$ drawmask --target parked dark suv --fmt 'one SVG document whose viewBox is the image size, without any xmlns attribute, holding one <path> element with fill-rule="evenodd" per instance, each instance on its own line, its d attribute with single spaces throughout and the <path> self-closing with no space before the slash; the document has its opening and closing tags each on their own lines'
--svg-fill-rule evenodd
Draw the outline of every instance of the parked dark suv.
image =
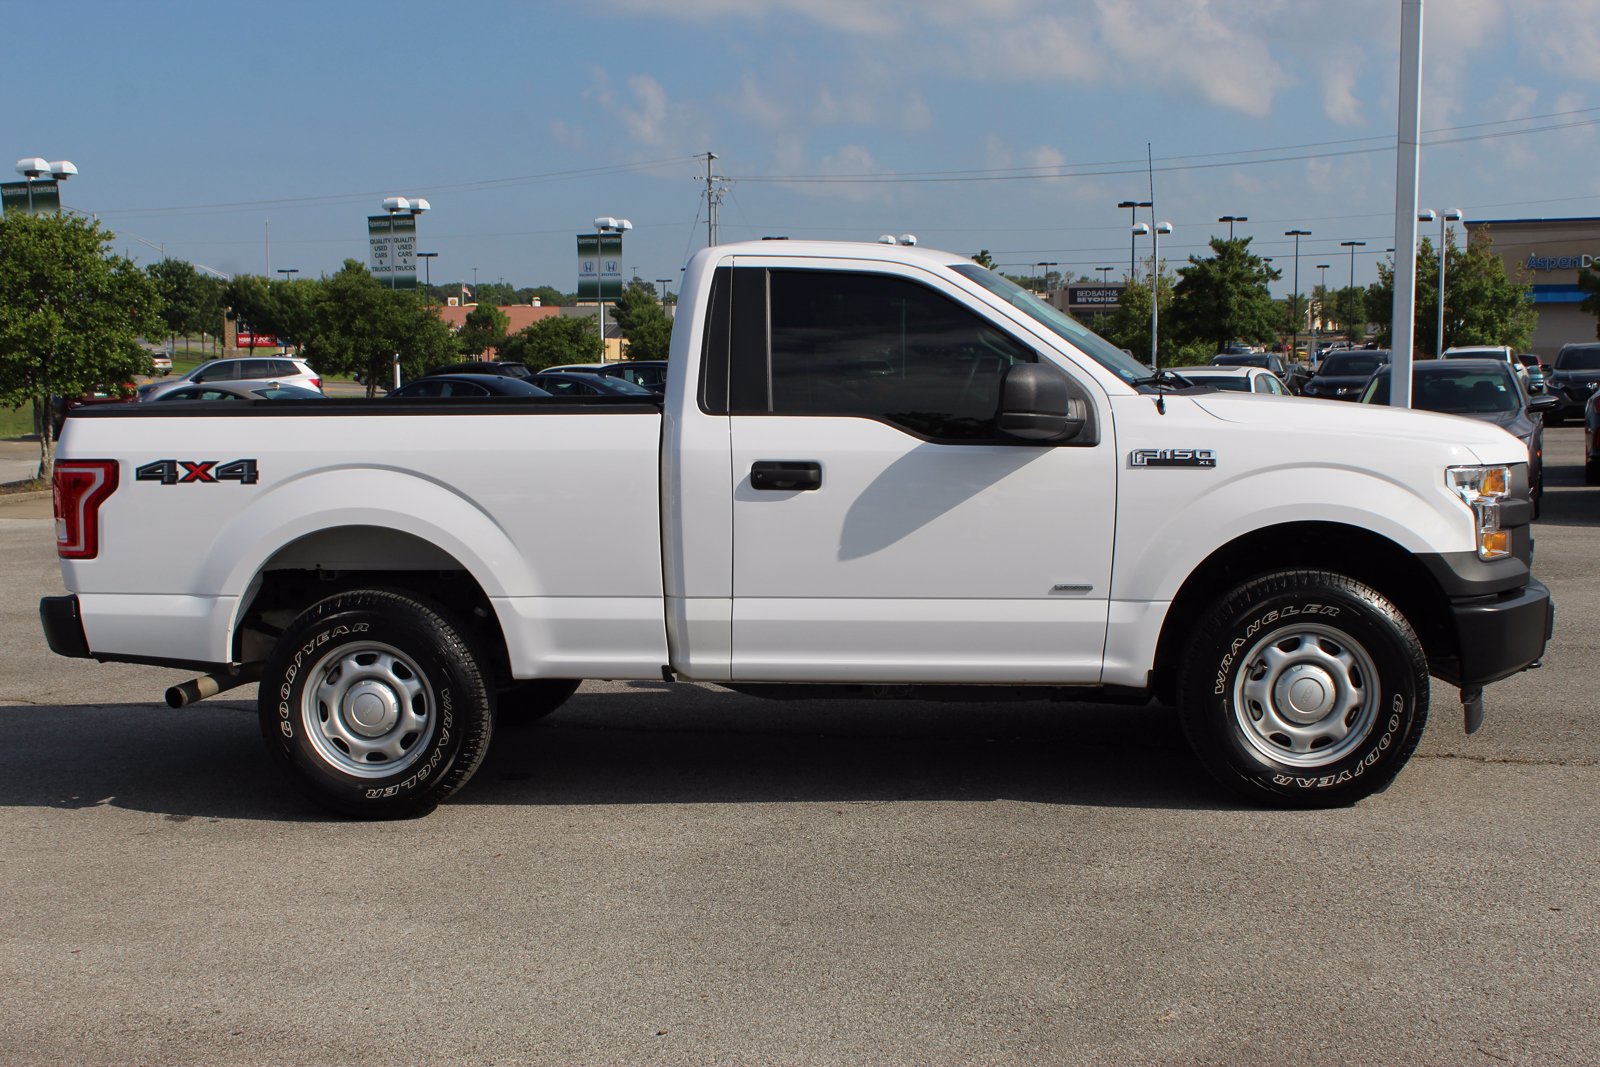
<svg viewBox="0 0 1600 1067">
<path fill-rule="evenodd" d="M 1558 424 L 1568 418 L 1580 419 L 1584 417 L 1585 404 L 1600 384 L 1600 343 L 1575 343 L 1564 345 L 1556 356 L 1546 383 L 1549 394 L 1557 397 L 1558 405 L 1547 413 L 1546 418 L 1550 424 Z"/>
<path fill-rule="evenodd" d="M 1315 373 L 1304 386 L 1303 395 L 1309 397 L 1353 401 L 1357 400 L 1372 374 L 1390 363 L 1391 350 L 1379 349 L 1329 351 L 1321 360 Z"/>
</svg>

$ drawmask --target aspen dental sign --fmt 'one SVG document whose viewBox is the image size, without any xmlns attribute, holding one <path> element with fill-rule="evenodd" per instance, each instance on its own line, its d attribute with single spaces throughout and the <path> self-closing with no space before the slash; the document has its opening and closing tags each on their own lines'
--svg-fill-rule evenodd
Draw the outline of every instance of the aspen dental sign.
<svg viewBox="0 0 1600 1067">
<path fill-rule="evenodd" d="M 1524 267 L 1530 271 L 1547 271 L 1591 269 L 1594 257 L 1589 254 L 1554 256 L 1540 256 L 1536 253 L 1530 253 L 1524 262 Z"/>
</svg>

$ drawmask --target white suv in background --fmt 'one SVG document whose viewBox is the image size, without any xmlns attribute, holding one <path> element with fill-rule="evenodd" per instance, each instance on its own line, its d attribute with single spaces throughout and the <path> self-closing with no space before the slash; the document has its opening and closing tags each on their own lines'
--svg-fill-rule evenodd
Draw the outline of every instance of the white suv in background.
<svg viewBox="0 0 1600 1067">
<path fill-rule="evenodd" d="M 144 386 L 139 389 L 139 400 L 149 400 L 186 385 L 210 382 L 262 381 L 297 386 L 321 392 L 321 376 L 302 359 L 276 355 L 217 359 L 201 364 L 189 373 L 176 378 Z"/>
<path fill-rule="evenodd" d="M 1530 393 L 1530 376 L 1528 370 L 1517 357 L 1516 352 L 1511 347 L 1502 345 L 1482 345 L 1478 346 L 1453 346 L 1445 350 L 1442 359 L 1492 359 L 1505 362 L 1513 369 L 1525 395 Z"/>
</svg>

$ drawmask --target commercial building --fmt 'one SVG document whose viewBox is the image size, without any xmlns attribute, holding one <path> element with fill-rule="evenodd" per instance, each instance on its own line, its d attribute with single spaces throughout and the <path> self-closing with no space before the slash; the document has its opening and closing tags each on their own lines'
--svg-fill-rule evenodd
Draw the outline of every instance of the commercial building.
<svg viewBox="0 0 1600 1067">
<path fill-rule="evenodd" d="M 1509 278 L 1530 282 L 1538 316 L 1530 351 L 1548 362 L 1565 343 L 1597 340 L 1597 317 L 1579 307 L 1586 294 L 1577 287 L 1579 269 L 1600 269 L 1600 218 L 1469 220 L 1465 224 L 1470 240 L 1490 239 L 1492 252 L 1502 259 Z"/>
</svg>

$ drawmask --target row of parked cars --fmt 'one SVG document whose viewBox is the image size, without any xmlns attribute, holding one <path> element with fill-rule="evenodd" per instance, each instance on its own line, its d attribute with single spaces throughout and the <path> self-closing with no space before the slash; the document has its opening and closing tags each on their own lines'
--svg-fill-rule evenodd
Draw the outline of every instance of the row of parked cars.
<svg viewBox="0 0 1600 1067">
<path fill-rule="evenodd" d="M 1528 448 L 1535 514 L 1542 494 L 1542 433 L 1544 425 L 1581 417 L 1585 423 L 1585 472 L 1587 484 L 1600 484 L 1600 342 L 1564 345 L 1551 365 L 1541 364 L 1537 357 L 1518 353 L 1506 346 L 1455 347 L 1444 352 L 1442 360 L 1424 360 L 1413 363 L 1412 407 L 1491 422 L 1518 437 Z M 1382 349 L 1346 349 L 1327 352 L 1313 372 L 1286 365 L 1273 353 L 1219 353 L 1208 366 L 1172 368 L 1174 372 L 1198 385 L 1251 392 L 1381 404 L 1390 402 L 1390 351 Z"/>
</svg>

